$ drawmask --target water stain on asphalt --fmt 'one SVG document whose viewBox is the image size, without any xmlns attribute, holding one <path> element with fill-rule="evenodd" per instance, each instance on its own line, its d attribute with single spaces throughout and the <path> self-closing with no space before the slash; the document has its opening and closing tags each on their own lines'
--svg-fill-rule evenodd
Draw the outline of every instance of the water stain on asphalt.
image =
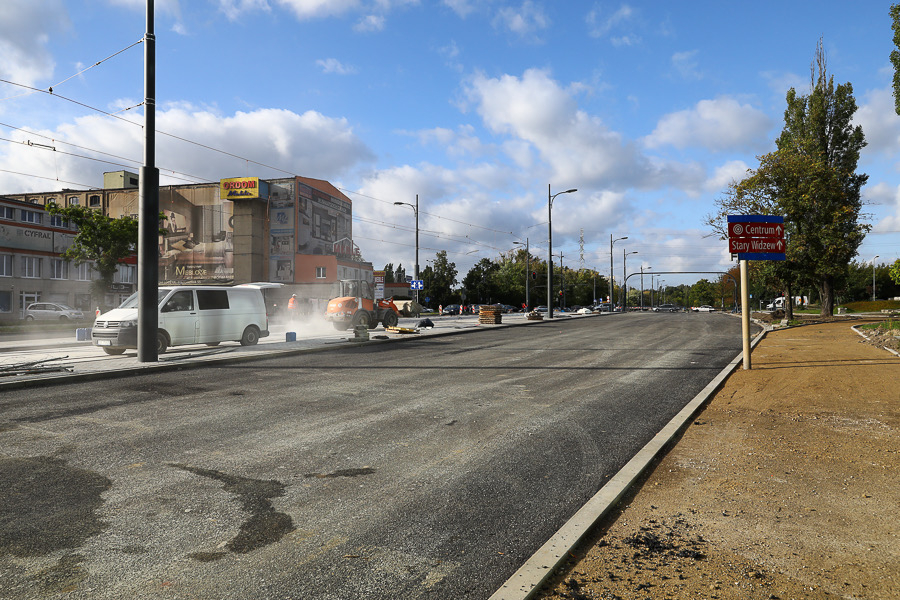
<svg viewBox="0 0 900 600">
<path fill-rule="evenodd" d="M 91 537 L 106 529 L 106 524 L 98 518 L 97 512 L 103 503 L 102 493 L 111 488 L 113 482 L 100 474 L 71 466 L 59 458 L 47 457 L 1 458 L 0 461 L 0 530 L 0 556 L 32 557 L 43 556 L 55 551 L 80 547 Z"/>
<path fill-rule="evenodd" d="M 36 581 L 41 590 L 46 593 L 69 593 L 75 591 L 80 583 L 87 577 L 87 573 L 82 567 L 83 556 L 76 554 L 67 554 L 59 559 L 56 564 L 40 571 L 32 576 L 32 580 Z"/>
<path fill-rule="evenodd" d="M 357 476 L 374 474 L 376 470 L 370 467 L 363 467 L 365 468 L 337 470 L 331 473 L 313 473 L 305 474 L 304 477 L 309 478 L 327 478 L 350 477 L 357 477 Z"/>
<path fill-rule="evenodd" d="M 222 482 L 224 490 L 237 496 L 244 510 L 250 513 L 250 517 L 241 525 L 238 535 L 228 542 L 225 547 L 231 552 L 241 554 L 250 552 L 276 542 L 295 529 L 291 517 L 287 514 L 276 511 L 269 500 L 284 495 L 285 485 L 275 480 L 262 480 L 239 477 L 213 470 L 170 463 L 170 466 L 204 477 Z M 207 562 L 221 558 L 220 553 L 196 553 L 191 555 L 194 559 Z"/>
</svg>

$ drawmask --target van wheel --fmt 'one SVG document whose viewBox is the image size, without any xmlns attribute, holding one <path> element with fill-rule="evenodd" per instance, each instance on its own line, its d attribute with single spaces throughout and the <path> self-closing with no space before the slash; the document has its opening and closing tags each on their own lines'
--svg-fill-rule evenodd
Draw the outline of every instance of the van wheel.
<svg viewBox="0 0 900 600">
<path fill-rule="evenodd" d="M 168 347 L 168 339 L 166 335 L 162 332 L 157 332 L 157 354 L 161 355 L 165 353 Z"/>
<path fill-rule="evenodd" d="M 259 340 L 260 334 L 259 330 L 254 326 L 251 325 L 246 328 L 243 333 L 240 343 L 243 346 L 249 346 L 256 345 Z"/>
<path fill-rule="evenodd" d="M 68 317 L 64 316 L 60 316 L 59 319 L 60 322 L 66 322 L 69 320 Z"/>
<path fill-rule="evenodd" d="M 111 355 L 120 355 L 124 353 L 125 352 L 125 348 L 120 348 L 104 347 L 103 349 L 106 354 Z"/>
<path fill-rule="evenodd" d="M 397 315 L 392 309 L 384 314 L 382 323 L 385 328 L 392 327 L 397 327 L 399 320 Z"/>
<path fill-rule="evenodd" d="M 32 315 L 28 315 L 25 317 L 25 321 L 29 322 L 34 321 L 34 317 Z"/>
</svg>

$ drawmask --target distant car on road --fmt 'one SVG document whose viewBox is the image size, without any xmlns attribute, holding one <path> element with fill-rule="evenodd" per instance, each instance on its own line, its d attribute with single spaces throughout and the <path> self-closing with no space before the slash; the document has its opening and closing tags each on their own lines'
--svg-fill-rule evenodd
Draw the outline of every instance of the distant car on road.
<svg viewBox="0 0 900 600">
<path fill-rule="evenodd" d="M 717 309 L 709 305 L 702 305 L 698 307 L 692 307 L 692 311 L 697 312 L 713 312 Z"/>
<path fill-rule="evenodd" d="M 655 312 L 678 312 L 678 308 L 671 304 L 661 304 L 651 309 Z"/>
<path fill-rule="evenodd" d="M 83 311 L 74 308 L 65 304 L 48 302 L 31 303 L 26 309 L 24 317 L 25 321 L 58 321 L 81 320 L 85 318 Z"/>
<path fill-rule="evenodd" d="M 457 304 L 451 304 L 443 307 L 441 314 L 444 315 L 459 315 L 461 312 L 461 306 Z"/>
<path fill-rule="evenodd" d="M 539 306 L 537 306 L 534 310 L 539 313 L 544 313 L 548 312 L 548 310 L 547 306 L 543 305 Z"/>
</svg>

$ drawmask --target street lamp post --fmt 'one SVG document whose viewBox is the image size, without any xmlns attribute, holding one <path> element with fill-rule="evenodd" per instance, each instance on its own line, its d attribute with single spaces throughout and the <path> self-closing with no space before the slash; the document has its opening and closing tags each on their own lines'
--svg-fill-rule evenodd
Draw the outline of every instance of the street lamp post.
<svg viewBox="0 0 900 600">
<path fill-rule="evenodd" d="M 403 205 L 411 207 L 414 211 L 416 223 L 415 248 L 415 256 L 414 279 L 418 281 L 419 279 L 419 199 L 417 193 L 416 197 L 416 201 L 415 205 L 403 202 L 395 202 L 394 205 Z M 417 288 L 415 296 L 416 303 L 419 304 L 419 291 Z"/>
<path fill-rule="evenodd" d="M 875 282 L 875 269 L 876 265 L 875 261 L 880 257 L 880 255 L 876 255 L 872 260 L 873 268 L 873 288 L 872 297 L 873 303 L 876 299 Z"/>
<path fill-rule="evenodd" d="M 644 309 L 643 296 L 643 290 L 644 292 L 643 283 L 644 267 L 642 263 L 641 268 L 641 295 L 640 293 L 641 303 L 640 308 L 642 313 Z M 645 268 L 649 269 L 653 268 L 648 266 Z M 651 295 L 652 293 L 652 283 L 651 285 Z M 652 301 L 651 304 L 652 306 Z"/>
<path fill-rule="evenodd" d="M 572 193 L 577 191 L 577 189 L 571 189 L 551 195 L 551 187 L 548 183 L 548 266 L 547 283 L 548 319 L 553 319 L 552 288 L 552 260 L 553 256 L 552 251 L 552 204 L 555 197 L 561 194 Z"/>
<path fill-rule="evenodd" d="M 530 239 L 526 238 L 525 247 L 526 245 L 526 263 L 525 280 L 526 302 L 526 312 L 530 305 L 530 288 L 529 284 L 530 268 L 530 253 L 529 240 Z M 522 242 L 515 241 L 513 245 L 522 245 Z"/>
<path fill-rule="evenodd" d="M 626 262 L 626 258 L 628 254 L 637 254 L 639 251 L 626 252 L 623 247 L 623 273 L 622 294 L 622 299 L 623 313 L 626 312 L 627 306 L 627 294 L 626 285 L 627 281 Z"/>
<path fill-rule="evenodd" d="M 609 291 L 610 312 L 613 311 L 615 301 L 614 296 L 614 275 L 613 252 L 614 241 L 627 240 L 627 236 L 619 238 L 613 239 L 613 234 L 610 234 L 610 268 Z"/>
</svg>

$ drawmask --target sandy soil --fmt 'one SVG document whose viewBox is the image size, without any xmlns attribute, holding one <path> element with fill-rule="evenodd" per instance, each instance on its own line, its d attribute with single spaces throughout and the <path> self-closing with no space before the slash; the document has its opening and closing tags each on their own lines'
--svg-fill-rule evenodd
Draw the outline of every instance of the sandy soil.
<svg viewBox="0 0 900 600">
<path fill-rule="evenodd" d="M 571 563 L 536 596 L 545 599 L 728 599 L 855 598 L 897 600 L 900 594 L 900 358 L 865 341 L 849 327 L 858 321 L 820 323 L 770 332 L 753 353 L 753 370 L 737 370 L 685 433 L 597 532 L 576 551 Z"/>
</svg>

